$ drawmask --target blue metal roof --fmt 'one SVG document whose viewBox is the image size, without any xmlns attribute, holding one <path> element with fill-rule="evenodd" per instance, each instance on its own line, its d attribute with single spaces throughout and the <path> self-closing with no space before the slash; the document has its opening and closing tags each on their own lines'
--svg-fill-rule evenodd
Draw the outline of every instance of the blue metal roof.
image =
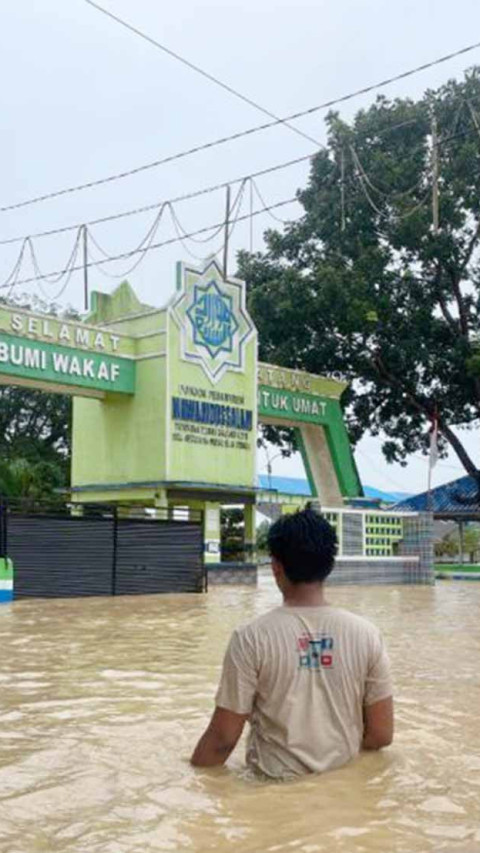
<svg viewBox="0 0 480 853">
<path fill-rule="evenodd" d="M 428 491 L 406 499 L 396 504 L 395 509 L 400 510 L 423 511 L 431 511 L 435 513 L 454 514 L 467 514 L 471 512 L 478 514 L 480 510 L 476 497 L 478 493 L 478 486 L 474 478 L 470 476 L 465 476 L 431 490 L 431 500 L 429 501 Z"/>
<path fill-rule="evenodd" d="M 274 490 L 285 494 L 307 496 L 313 496 L 308 481 L 305 479 L 299 478 L 272 476 L 261 474 L 259 476 L 259 485 L 262 489 L 269 490 Z"/>
<path fill-rule="evenodd" d="M 259 487 L 266 490 L 274 490 L 283 494 L 311 497 L 312 493 L 307 479 L 300 478 L 282 477 L 259 474 Z M 404 496 L 404 493 L 389 493 L 364 485 L 363 489 L 365 497 L 380 500 L 386 503 L 394 503 Z"/>
</svg>

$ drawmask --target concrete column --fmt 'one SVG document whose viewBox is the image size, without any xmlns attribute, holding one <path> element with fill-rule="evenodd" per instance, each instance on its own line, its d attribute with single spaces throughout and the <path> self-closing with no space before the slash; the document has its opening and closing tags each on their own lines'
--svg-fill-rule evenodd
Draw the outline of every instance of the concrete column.
<svg viewBox="0 0 480 853">
<path fill-rule="evenodd" d="M 207 501 L 203 505 L 204 517 L 204 545 L 205 563 L 217 563 L 221 561 L 220 542 L 220 503 Z"/>
<path fill-rule="evenodd" d="M 253 504 L 246 504 L 244 508 L 244 515 L 245 531 L 244 535 L 245 543 L 246 557 L 245 555 L 246 562 L 256 562 L 256 553 L 255 549 L 256 541 L 256 506 Z"/>
<path fill-rule="evenodd" d="M 311 424 L 302 424 L 300 428 L 302 440 L 301 449 L 305 467 L 310 474 L 309 479 L 313 480 L 321 505 L 329 507 L 343 507 L 343 499 L 341 494 L 337 475 L 333 462 L 324 427 Z"/>
<path fill-rule="evenodd" d="M 84 506 L 79 504 L 80 505 L 77 505 L 73 504 L 70 509 L 70 512 L 71 516 L 76 517 L 83 517 L 84 513 Z"/>
<path fill-rule="evenodd" d="M 169 506 L 168 502 L 167 493 L 165 489 L 158 489 L 154 496 L 154 508 L 160 511 L 155 515 L 159 518 L 167 518 Z"/>
</svg>

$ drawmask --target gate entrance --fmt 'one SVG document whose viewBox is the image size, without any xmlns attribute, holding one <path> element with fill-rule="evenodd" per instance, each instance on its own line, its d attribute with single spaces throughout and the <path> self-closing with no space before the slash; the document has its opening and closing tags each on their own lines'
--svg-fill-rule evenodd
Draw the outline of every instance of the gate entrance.
<svg viewBox="0 0 480 853">
<path fill-rule="evenodd" d="M 59 566 L 55 555 L 61 552 L 65 576 L 50 582 L 73 590 L 80 574 L 97 594 L 109 594 L 111 549 L 116 547 L 116 589 L 169 588 L 166 575 L 132 573 L 128 567 L 136 531 L 131 521 L 126 523 L 121 506 L 150 507 L 157 516 L 157 526 L 137 521 L 139 542 L 151 537 L 150 553 L 162 552 L 175 541 L 177 589 L 182 587 L 183 540 L 174 524 L 171 539 L 160 534 L 181 509 L 194 521 L 202 513 L 204 560 L 211 566 L 221 564 L 220 506 L 244 506 L 245 554 L 252 553 L 255 537 L 255 508 L 257 496 L 257 427 L 261 424 L 293 428 L 313 493 L 323 505 L 342 508 L 345 500 L 362 494 L 339 402 L 346 383 L 258 361 L 257 331 L 248 311 L 245 282 L 225 276 L 214 259 L 201 270 L 178 264 L 176 293 L 167 305 L 159 308 L 143 304 L 126 281 L 110 294 L 92 291 L 90 313 L 81 321 L 36 314 L 12 305 L 0 305 L 0 382 L 73 395 L 71 480 L 68 499 L 78 505 L 78 515 L 29 519 L 12 514 L 7 561 L 0 563 L 0 572 L 19 571 L 14 587 L 21 591 L 34 581 L 19 564 L 32 566 L 42 559 Z M 116 522 L 106 514 L 100 518 L 81 508 L 85 504 L 120 508 Z M 43 545 L 45 532 L 57 538 L 57 546 Z M 95 548 L 99 563 L 94 569 L 89 548 Z M 34 584 L 43 584 L 37 572 Z"/>
</svg>

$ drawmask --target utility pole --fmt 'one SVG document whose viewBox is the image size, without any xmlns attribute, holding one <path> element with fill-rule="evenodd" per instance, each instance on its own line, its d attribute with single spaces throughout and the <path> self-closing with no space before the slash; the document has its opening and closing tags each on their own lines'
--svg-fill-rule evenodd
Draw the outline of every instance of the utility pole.
<svg viewBox="0 0 480 853">
<path fill-rule="evenodd" d="M 89 294 L 88 271 L 88 250 L 87 237 L 88 233 L 87 226 L 83 225 L 83 266 L 84 288 L 84 305 L 85 311 L 89 311 Z"/>
<path fill-rule="evenodd" d="M 250 253 L 253 254 L 253 180 L 251 177 L 249 181 L 250 199 L 250 218 L 249 225 L 250 247 Z"/>
<path fill-rule="evenodd" d="M 225 226 L 224 248 L 223 265 L 223 275 L 225 280 L 227 278 L 228 266 L 228 259 L 229 237 L 230 215 L 230 204 L 231 192 L 230 185 L 227 185 L 226 192 L 226 203 Z"/>
<path fill-rule="evenodd" d="M 438 150 L 438 137 L 437 120 L 434 114 L 432 117 L 431 127 L 432 143 L 432 204 L 433 226 L 434 235 L 437 235 L 439 231 L 439 173 Z"/>
</svg>

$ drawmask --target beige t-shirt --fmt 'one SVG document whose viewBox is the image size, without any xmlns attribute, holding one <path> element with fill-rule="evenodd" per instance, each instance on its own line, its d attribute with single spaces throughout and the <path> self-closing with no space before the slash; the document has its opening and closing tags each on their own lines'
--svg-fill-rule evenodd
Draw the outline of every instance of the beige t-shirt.
<svg viewBox="0 0 480 853">
<path fill-rule="evenodd" d="M 360 751 L 363 734 L 363 707 L 392 695 L 390 665 L 380 633 L 372 623 L 347 611 L 329 606 L 287 606 L 283 605 L 234 631 L 225 656 L 221 679 L 216 698 L 216 705 L 240 714 L 250 714 L 250 730 L 247 746 L 247 764 L 274 778 L 318 772 L 343 765 Z"/>
</svg>

